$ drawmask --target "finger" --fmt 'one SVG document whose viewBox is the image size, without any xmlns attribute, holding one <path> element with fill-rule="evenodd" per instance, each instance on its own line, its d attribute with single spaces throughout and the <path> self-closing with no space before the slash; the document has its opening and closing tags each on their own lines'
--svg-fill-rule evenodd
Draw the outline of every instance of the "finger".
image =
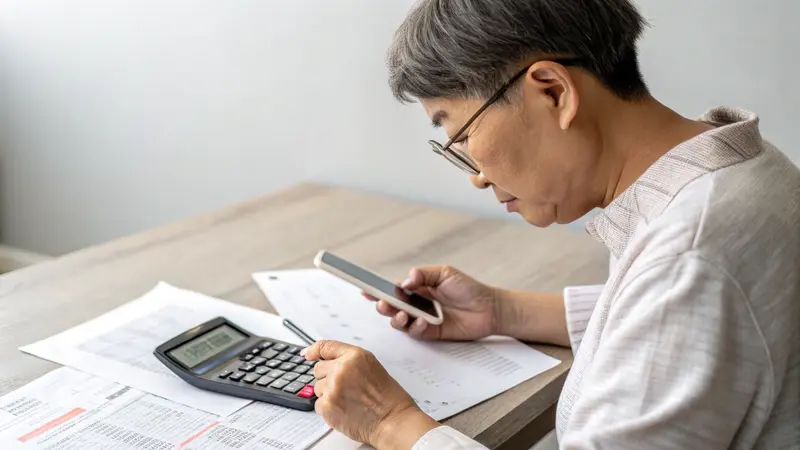
<svg viewBox="0 0 800 450">
<path fill-rule="evenodd" d="M 445 266 L 424 266 L 420 267 L 416 267 L 411 269 L 407 278 L 401 283 L 401 287 L 411 290 L 415 290 L 425 286 L 434 287 L 438 286 L 444 280 L 446 270 Z"/>
<path fill-rule="evenodd" d="M 319 398 L 315 402 L 315 410 L 317 414 L 325 420 L 327 415 L 326 414 L 328 410 L 329 406 L 325 399 Z M 326 422 L 327 424 L 327 419 Z"/>
<path fill-rule="evenodd" d="M 380 300 L 376 305 L 377 311 L 381 314 L 388 317 L 393 317 L 400 311 L 393 307 L 387 302 L 384 300 Z"/>
<path fill-rule="evenodd" d="M 327 384 L 327 380 L 323 378 L 324 379 L 318 379 L 314 386 L 314 393 L 317 397 L 322 398 L 325 394 L 327 391 L 328 386 Z"/>
<path fill-rule="evenodd" d="M 361 291 L 361 295 L 367 299 L 367 300 L 374 301 L 378 301 L 379 299 L 363 291 Z"/>
<path fill-rule="evenodd" d="M 319 359 L 330 360 L 338 358 L 348 351 L 353 346 L 338 341 L 328 340 L 321 340 L 300 351 L 301 356 L 305 356 L 307 360 L 315 360 Z"/>
<path fill-rule="evenodd" d="M 335 369 L 335 362 L 331 361 L 321 361 L 314 365 L 313 371 L 314 377 L 318 380 L 323 379 L 332 373 Z"/>
<path fill-rule="evenodd" d="M 403 311 L 399 311 L 392 319 L 390 323 L 393 328 L 403 331 L 405 331 L 405 328 L 409 321 L 409 317 L 407 313 Z"/>
<path fill-rule="evenodd" d="M 425 340 L 434 339 L 438 337 L 439 328 L 430 324 L 422 318 L 417 318 L 409 327 L 408 332 L 410 336 L 416 339 Z"/>
</svg>

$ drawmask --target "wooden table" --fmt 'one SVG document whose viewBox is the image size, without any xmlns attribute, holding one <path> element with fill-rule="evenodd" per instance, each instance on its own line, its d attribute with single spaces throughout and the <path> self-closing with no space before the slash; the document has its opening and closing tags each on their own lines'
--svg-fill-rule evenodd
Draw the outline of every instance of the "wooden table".
<svg viewBox="0 0 800 450">
<path fill-rule="evenodd" d="M 303 184 L 219 211 L 89 248 L 0 277 L 0 394 L 4 394 L 57 367 L 52 363 L 18 352 L 20 346 L 46 338 L 109 311 L 145 293 L 161 280 L 195 291 L 269 311 L 275 311 L 250 277 L 254 271 L 310 267 L 316 251 L 325 248 L 395 279 L 403 277 L 411 266 L 422 264 L 451 264 L 486 282 L 512 288 L 559 292 L 565 285 L 603 282 L 607 275 L 607 252 L 585 233 L 556 229 L 539 229 L 506 221 L 497 221 L 343 189 L 310 184 Z M 450 425 L 490 447 L 524 448 L 553 426 L 552 411 L 572 360 L 569 349 L 544 346 L 535 347 L 563 361 L 558 367 L 445 421 Z"/>
</svg>

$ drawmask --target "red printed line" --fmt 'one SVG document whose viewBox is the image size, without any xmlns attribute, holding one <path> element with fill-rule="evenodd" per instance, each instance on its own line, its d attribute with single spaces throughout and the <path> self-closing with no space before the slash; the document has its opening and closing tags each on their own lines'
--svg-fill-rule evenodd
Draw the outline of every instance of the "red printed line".
<svg viewBox="0 0 800 450">
<path fill-rule="evenodd" d="M 17 440 L 23 443 L 29 440 L 41 435 L 61 424 L 85 412 L 85 410 L 81 408 L 75 408 L 66 414 L 55 419 L 34 430 L 19 438 Z"/>
<path fill-rule="evenodd" d="M 193 435 L 179 445 L 179 450 L 182 449 L 194 440 L 196 439 L 217 425 L 218 425 L 219 422 L 214 422 L 203 429 L 197 433 Z"/>
</svg>

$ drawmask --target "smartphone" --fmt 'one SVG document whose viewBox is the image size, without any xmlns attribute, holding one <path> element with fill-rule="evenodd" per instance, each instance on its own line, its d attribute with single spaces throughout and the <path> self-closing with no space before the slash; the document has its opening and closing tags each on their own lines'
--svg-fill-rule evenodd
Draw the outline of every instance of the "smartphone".
<svg viewBox="0 0 800 450">
<path fill-rule="evenodd" d="M 441 324 L 443 320 L 442 308 L 439 302 L 407 290 L 368 270 L 347 261 L 329 252 L 321 250 L 314 259 L 315 266 L 328 272 L 358 287 L 372 296 L 385 301 L 397 309 L 407 312 L 410 316 L 422 318 L 429 323 L 435 325 Z"/>
</svg>

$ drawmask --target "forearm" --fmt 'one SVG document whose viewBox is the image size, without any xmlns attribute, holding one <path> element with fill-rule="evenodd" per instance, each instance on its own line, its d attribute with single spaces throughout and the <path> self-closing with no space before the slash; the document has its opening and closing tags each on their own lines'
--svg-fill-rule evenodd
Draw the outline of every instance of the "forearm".
<svg viewBox="0 0 800 450">
<path fill-rule="evenodd" d="M 564 299 L 563 295 L 537 292 L 529 292 L 498 289 L 496 293 L 497 309 L 497 334 L 509 336 L 523 341 L 545 343 L 566 346 L 571 345 L 567 329 Z"/>
</svg>

